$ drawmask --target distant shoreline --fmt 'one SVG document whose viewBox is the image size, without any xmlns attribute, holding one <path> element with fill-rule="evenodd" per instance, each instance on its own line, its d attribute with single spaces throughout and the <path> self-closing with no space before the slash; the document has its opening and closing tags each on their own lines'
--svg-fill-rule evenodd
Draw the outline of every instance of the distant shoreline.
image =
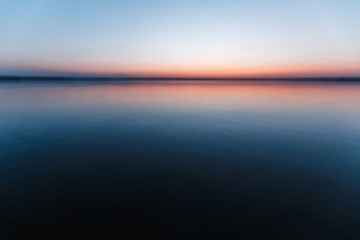
<svg viewBox="0 0 360 240">
<path fill-rule="evenodd" d="M 74 77 L 36 76 L 0 76 L 0 82 L 5 81 L 67 81 L 65 82 L 72 81 L 228 81 L 251 82 L 262 82 L 266 81 L 287 82 L 360 82 L 360 77 L 281 77 L 247 78 L 225 78 L 217 77 L 213 78 L 197 77 L 192 78 L 188 77 Z"/>
</svg>

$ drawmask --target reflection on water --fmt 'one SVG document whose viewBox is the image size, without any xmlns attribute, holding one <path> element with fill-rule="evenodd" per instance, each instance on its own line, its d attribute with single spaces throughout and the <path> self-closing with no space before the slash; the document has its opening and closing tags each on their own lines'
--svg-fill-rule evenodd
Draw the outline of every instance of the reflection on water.
<svg viewBox="0 0 360 240">
<path fill-rule="evenodd" d="M 360 239 L 360 90 L 359 84 L 241 83 L 193 82 L 45 83 L 9 83 L 0 83 L 0 239 L 71 239 L 77 237 L 86 237 L 136 239 L 242 239 Z"/>
</svg>

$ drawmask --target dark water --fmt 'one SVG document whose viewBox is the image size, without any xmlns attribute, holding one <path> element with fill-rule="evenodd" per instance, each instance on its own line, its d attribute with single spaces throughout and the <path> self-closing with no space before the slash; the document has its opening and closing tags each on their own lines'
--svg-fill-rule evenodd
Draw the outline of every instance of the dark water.
<svg viewBox="0 0 360 240">
<path fill-rule="evenodd" d="M 360 239 L 360 84 L 306 84 L 186 82 L 114 83 L 10 83 L 0 83 L 0 239 L 149 239 L 349 239 Z"/>
</svg>

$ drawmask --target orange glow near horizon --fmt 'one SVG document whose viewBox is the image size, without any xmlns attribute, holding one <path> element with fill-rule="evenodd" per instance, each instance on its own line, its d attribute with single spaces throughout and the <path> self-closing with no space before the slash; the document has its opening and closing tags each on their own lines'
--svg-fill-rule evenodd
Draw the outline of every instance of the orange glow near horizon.
<svg viewBox="0 0 360 240">
<path fill-rule="evenodd" d="M 62 74 L 74 73 L 78 74 L 99 75 L 109 76 L 122 74 L 134 77 L 182 77 L 186 78 L 197 77 L 226 77 L 274 77 L 323 77 L 360 76 L 360 64 L 354 63 L 328 63 L 320 64 L 316 63 L 302 64 L 271 64 L 262 66 L 258 65 L 254 66 L 249 65 L 237 66 L 233 64 L 217 66 L 207 66 L 184 64 L 148 64 L 125 66 L 112 63 L 104 64 L 60 64 L 56 65 L 40 66 L 33 65 L 24 67 L 24 69 L 35 69 L 35 72 L 46 73 L 50 75 L 53 73 Z"/>
</svg>

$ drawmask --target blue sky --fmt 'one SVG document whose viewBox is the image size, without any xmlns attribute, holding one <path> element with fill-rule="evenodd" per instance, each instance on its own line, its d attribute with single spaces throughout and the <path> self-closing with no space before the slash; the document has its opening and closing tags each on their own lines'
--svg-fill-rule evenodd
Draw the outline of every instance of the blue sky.
<svg viewBox="0 0 360 240">
<path fill-rule="evenodd" d="M 111 0 L 96 1 L 86 0 L 0 0 L 0 7 L 2 14 L 0 24 L 0 74 L 23 75 L 124 74 L 139 76 L 250 76 L 310 76 L 314 75 L 345 76 L 360 75 L 360 0 L 275 0 L 271 1 L 259 0 L 247 1 L 217 0 L 200 1 L 194 0 L 171 1 L 159 0 L 150 1 L 138 0 L 119 1 Z"/>
</svg>

